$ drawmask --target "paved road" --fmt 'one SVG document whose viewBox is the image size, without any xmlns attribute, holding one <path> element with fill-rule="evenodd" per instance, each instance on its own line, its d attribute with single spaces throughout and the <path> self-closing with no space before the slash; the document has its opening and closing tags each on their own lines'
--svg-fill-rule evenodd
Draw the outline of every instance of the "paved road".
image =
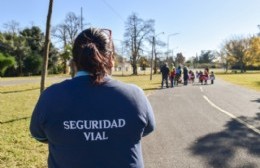
<svg viewBox="0 0 260 168">
<path fill-rule="evenodd" d="M 154 109 L 157 124 L 157 128 L 155 132 L 149 136 L 145 137 L 143 141 L 143 151 L 146 168 L 260 168 L 260 92 L 253 91 L 219 80 L 213 85 L 196 85 L 182 86 L 171 89 L 162 89 L 149 96 L 150 101 Z"/>
</svg>

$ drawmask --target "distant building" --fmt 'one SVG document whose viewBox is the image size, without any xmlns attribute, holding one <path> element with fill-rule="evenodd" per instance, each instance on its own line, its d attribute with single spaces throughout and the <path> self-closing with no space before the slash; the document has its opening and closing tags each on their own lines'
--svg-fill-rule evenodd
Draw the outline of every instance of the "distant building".
<svg viewBox="0 0 260 168">
<path fill-rule="evenodd" d="M 113 70 L 116 71 L 132 71 L 132 67 L 130 63 L 126 62 L 124 63 L 118 63 L 116 67 L 115 66 Z"/>
</svg>

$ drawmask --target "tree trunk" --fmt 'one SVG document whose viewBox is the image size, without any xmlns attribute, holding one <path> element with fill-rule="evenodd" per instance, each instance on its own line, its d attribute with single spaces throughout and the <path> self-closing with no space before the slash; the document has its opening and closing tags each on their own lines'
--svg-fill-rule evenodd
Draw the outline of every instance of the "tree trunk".
<svg viewBox="0 0 260 168">
<path fill-rule="evenodd" d="M 19 64 L 18 62 L 19 70 L 19 76 L 23 76 L 23 72 L 22 67 L 23 69 L 22 64 L 22 57 L 23 56 L 19 55 Z"/>
<path fill-rule="evenodd" d="M 44 51 L 43 59 L 44 59 L 41 75 L 41 84 L 40 93 L 42 93 L 45 88 L 45 79 L 47 75 L 48 69 L 48 57 L 49 53 L 50 39 L 50 34 L 51 24 L 50 26 L 52 13 L 53 5 L 53 0 L 50 0 L 49 2 L 49 6 L 48 11 L 46 25 L 46 30 Z"/>
<path fill-rule="evenodd" d="M 63 62 L 63 74 L 66 74 L 67 72 L 67 63 L 65 59 Z"/>
<path fill-rule="evenodd" d="M 133 70 L 133 75 L 138 75 L 137 68 L 137 60 L 136 62 L 137 57 L 136 54 L 134 55 L 133 56 L 132 66 Z"/>
<path fill-rule="evenodd" d="M 137 67 L 135 63 L 132 67 L 133 67 L 133 75 L 137 75 L 138 74 L 137 71 Z"/>
<path fill-rule="evenodd" d="M 242 74 L 244 71 L 243 64 L 241 60 L 240 65 L 240 70 Z"/>
</svg>

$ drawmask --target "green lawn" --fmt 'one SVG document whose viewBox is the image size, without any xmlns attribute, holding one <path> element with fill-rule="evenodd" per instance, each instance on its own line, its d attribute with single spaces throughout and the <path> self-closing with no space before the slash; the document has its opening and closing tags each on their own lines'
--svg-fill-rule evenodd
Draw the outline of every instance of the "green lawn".
<svg viewBox="0 0 260 168">
<path fill-rule="evenodd" d="M 228 74 L 222 73 L 218 73 L 216 76 L 220 78 L 225 80 L 226 81 L 239 85 L 255 90 L 260 91 L 260 72 L 258 71 L 252 71 L 254 72 L 240 73 L 235 73 L 237 74 L 231 73 L 226 73 Z"/>
<path fill-rule="evenodd" d="M 47 145 L 39 143 L 30 137 L 29 129 L 29 125 L 31 114 L 39 95 L 39 84 L 25 84 L 21 85 L 0 87 L 0 168 L 42 168 L 47 166 Z M 146 94 L 149 94 L 160 87 L 160 83 L 161 75 L 154 75 L 152 82 L 149 75 L 129 76 L 122 76 L 118 74 L 113 77 L 119 80 L 129 83 L 134 83 L 143 88 Z M 21 78 L 8 78 L 0 79 L 4 81 L 21 79 L 22 80 L 26 79 L 26 77 Z M 31 78 L 37 78 L 36 76 Z"/>
</svg>

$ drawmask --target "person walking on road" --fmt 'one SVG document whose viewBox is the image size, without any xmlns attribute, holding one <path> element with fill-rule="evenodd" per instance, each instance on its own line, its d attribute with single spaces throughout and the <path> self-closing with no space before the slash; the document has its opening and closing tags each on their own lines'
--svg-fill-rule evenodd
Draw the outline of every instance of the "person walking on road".
<svg viewBox="0 0 260 168">
<path fill-rule="evenodd" d="M 173 67 L 171 71 L 169 76 L 172 89 L 174 86 L 174 81 L 176 73 L 175 71 L 175 67 Z"/>
<path fill-rule="evenodd" d="M 166 85 L 166 88 L 170 87 L 168 85 L 168 79 L 170 70 L 169 69 L 167 63 L 165 63 L 161 68 L 161 70 L 160 70 L 162 74 L 162 78 L 161 87 L 162 89 L 164 85 L 164 81 Z"/>
<path fill-rule="evenodd" d="M 183 77 L 184 85 L 187 85 L 188 83 L 189 76 L 188 75 L 188 70 L 186 66 L 184 66 L 183 71 Z"/>
<path fill-rule="evenodd" d="M 180 66 L 179 65 L 176 71 L 175 80 L 177 87 L 178 85 L 181 81 L 181 79 L 182 71 Z"/>
<path fill-rule="evenodd" d="M 142 153 L 141 142 L 142 137 L 151 133 L 155 127 L 155 121 L 152 107 L 149 102 L 142 89 L 135 85 L 131 84 L 127 84 L 113 79 L 109 75 L 112 69 L 114 61 L 114 46 L 112 40 L 112 31 L 107 29 L 89 28 L 80 33 L 74 42 L 73 51 L 73 60 L 76 66 L 76 73 L 74 78 L 53 85 L 46 89 L 41 95 L 33 112 L 30 125 L 30 130 L 32 137 L 41 142 L 49 144 L 48 168 L 55 168 L 144 168 Z"/>
<path fill-rule="evenodd" d="M 210 76 L 211 84 L 214 84 L 215 76 L 213 71 L 212 70 Z"/>
</svg>

